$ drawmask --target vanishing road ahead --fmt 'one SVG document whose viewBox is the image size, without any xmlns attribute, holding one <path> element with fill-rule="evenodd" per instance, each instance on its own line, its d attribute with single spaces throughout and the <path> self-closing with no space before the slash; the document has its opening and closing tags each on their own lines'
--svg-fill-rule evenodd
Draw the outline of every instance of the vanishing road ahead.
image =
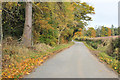
<svg viewBox="0 0 120 80">
<path fill-rule="evenodd" d="M 97 58 L 92 55 L 84 44 L 80 42 L 75 42 L 75 45 L 74 45 L 68 49 L 65 50 L 57 54 L 48 60 L 42 65 L 36 69 L 35 70 L 35 71 L 30 74 L 24 77 L 27 78 L 118 78 L 117 74 L 116 74 L 110 69 L 105 66 L 105 64 L 101 63 Z"/>
</svg>

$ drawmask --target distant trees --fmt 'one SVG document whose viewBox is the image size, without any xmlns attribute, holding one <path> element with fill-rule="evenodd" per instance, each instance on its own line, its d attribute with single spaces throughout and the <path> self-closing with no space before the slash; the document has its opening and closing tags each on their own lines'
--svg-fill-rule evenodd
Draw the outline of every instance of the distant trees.
<svg viewBox="0 0 120 80">
<path fill-rule="evenodd" d="M 114 28 L 114 33 L 115 37 L 117 35 L 119 35 L 119 26 L 118 28 Z"/>
<path fill-rule="evenodd" d="M 101 37 L 101 28 L 99 26 L 96 30 L 96 37 Z"/>
<path fill-rule="evenodd" d="M 115 34 L 114 24 L 113 26 L 112 24 L 111 29 L 111 35 L 114 36 Z"/>
<path fill-rule="evenodd" d="M 118 28 L 118 35 L 120 35 L 120 25 Z"/>
<path fill-rule="evenodd" d="M 106 30 L 104 26 L 102 26 L 101 31 L 101 37 L 107 36 L 106 35 Z"/>
<path fill-rule="evenodd" d="M 79 37 L 83 36 L 83 33 L 81 28 L 79 28 L 79 29 L 75 34 L 76 37 Z"/>
<path fill-rule="evenodd" d="M 107 27 L 102 26 L 101 31 L 101 37 L 107 36 L 111 36 L 111 29 Z"/>
<path fill-rule="evenodd" d="M 88 27 L 88 29 L 84 28 L 82 30 L 81 34 L 79 30 L 74 34 L 77 35 L 77 37 L 84 37 L 85 35 L 86 37 L 105 37 L 105 36 L 116 36 L 119 35 L 119 32 L 120 32 L 120 27 L 116 28 L 115 27 L 109 28 L 110 27 L 100 26 L 98 28 Z M 113 25 L 112 25 L 113 26 Z M 82 35 L 81 35 L 82 34 Z"/>
<path fill-rule="evenodd" d="M 87 32 L 87 36 L 90 37 L 96 37 L 96 32 L 94 28 L 93 27 L 89 27 L 91 28 L 88 28 Z"/>
<path fill-rule="evenodd" d="M 75 36 L 78 37 L 88 36 L 89 37 L 96 37 L 96 31 L 93 27 L 89 27 L 87 31 L 86 28 L 81 29 L 81 27 L 75 34 Z"/>
<path fill-rule="evenodd" d="M 113 26 L 115 25 L 112 25 L 111 28 L 111 35 L 114 36 L 119 35 L 119 27 L 117 28 Z"/>
<path fill-rule="evenodd" d="M 111 30 L 112 29 L 108 28 L 108 36 L 111 36 L 112 35 Z"/>
</svg>

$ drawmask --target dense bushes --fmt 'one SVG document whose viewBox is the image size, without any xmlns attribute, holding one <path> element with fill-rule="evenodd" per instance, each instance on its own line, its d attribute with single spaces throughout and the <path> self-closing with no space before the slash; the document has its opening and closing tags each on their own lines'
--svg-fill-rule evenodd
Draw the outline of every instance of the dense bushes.
<svg viewBox="0 0 120 80">
<path fill-rule="evenodd" d="M 119 60 L 120 60 L 120 38 L 116 38 L 118 39 L 113 39 L 110 44 L 108 48 L 107 53 L 108 54 L 113 57 Z"/>
<path fill-rule="evenodd" d="M 24 6 L 25 8 L 25 3 L 19 2 L 17 3 L 19 4 L 17 4 L 13 2 L 14 3 L 10 2 L 9 3 L 7 2 L 3 2 L 2 5 L 3 10 L 2 13 L 2 19 L 3 33 L 4 36 L 2 37 L 10 36 L 14 37 L 19 38 L 22 36 L 23 32 L 24 25 L 25 19 L 25 10 Z"/>
<path fill-rule="evenodd" d="M 62 44 L 61 46 L 61 44 L 54 47 L 52 47 L 43 43 L 39 44 L 35 44 L 33 47 L 29 48 L 27 48 L 17 43 L 15 44 L 7 44 L 10 42 L 5 42 L 3 45 L 2 63 L 2 78 L 20 78 L 24 76 L 25 74 L 29 74 L 32 70 L 43 63 L 46 59 L 55 54 L 57 54 L 54 52 L 57 52 L 69 47 L 70 46 L 74 44 L 71 42 L 67 44 Z"/>
<path fill-rule="evenodd" d="M 82 41 L 86 41 L 87 44 L 91 46 L 95 49 L 96 49 L 100 46 L 99 45 L 103 43 L 103 41 L 101 40 L 96 40 L 89 38 L 77 38 L 74 40 Z"/>
<path fill-rule="evenodd" d="M 50 30 L 45 30 L 41 31 L 42 33 L 39 38 L 40 43 L 44 43 L 48 45 L 55 46 L 53 45 L 57 43 L 57 33 L 56 35 L 55 30 L 49 29 Z M 49 34 L 48 35 L 48 33 L 49 33 Z"/>
<path fill-rule="evenodd" d="M 87 44 L 95 49 L 99 50 L 106 53 L 110 56 L 112 57 L 120 60 L 119 54 L 120 56 L 120 49 L 119 51 L 120 45 L 120 38 L 117 38 L 113 39 L 114 38 L 108 39 L 101 39 L 87 38 L 77 38 L 74 40 L 82 41 L 86 41 Z M 117 56 L 117 57 L 116 58 L 116 56 Z M 118 59 L 118 57 L 119 57 L 119 58 Z"/>
<path fill-rule="evenodd" d="M 86 40 L 86 43 L 93 47 L 95 49 L 99 48 L 98 47 L 98 44 L 99 46 L 102 42 L 102 40 Z"/>
</svg>

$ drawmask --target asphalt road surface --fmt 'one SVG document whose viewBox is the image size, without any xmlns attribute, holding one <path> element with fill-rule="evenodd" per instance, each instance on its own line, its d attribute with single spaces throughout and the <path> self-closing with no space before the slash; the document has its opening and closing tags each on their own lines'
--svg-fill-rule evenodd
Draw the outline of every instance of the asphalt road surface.
<svg viewBox="0 0 120 80">
<path fill-rule="evenodd" d="M 74 45 L 68 49 L 65 50 L 57 54 L 50 59 L 48 60 L 42 65 L 35 69 L 35 71 L 30 74 L 25 76 L 25 78 L 118 78 L 117 74 L 116 74 L 109 68 L 104 64 L 100 62 L 99 61 L 96 57 L 92 55 L 84 44 L 80 42 L 75 42 L 75 45 Z"/>
</svg>

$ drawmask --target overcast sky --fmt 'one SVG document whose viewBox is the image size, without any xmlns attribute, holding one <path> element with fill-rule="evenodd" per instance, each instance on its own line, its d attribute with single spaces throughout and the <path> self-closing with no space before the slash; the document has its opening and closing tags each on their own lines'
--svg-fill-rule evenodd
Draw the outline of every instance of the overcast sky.
<svg viewBox="0 0 120 80">
<path fill-rule="evenodd" d="M 103 25 L 107 27 L 111 27 L 112 23 L 115 27 L 118 27 L 118 3 L 120 0 L 81 0 L 79 1 L 86 2 L 91 5 L 95 8 L 95 13 L 97 14 L 93 15 L 92 14 L 93 21 L 90 21 L 88 27 L 96 27 L 96 25 L 99 26 Z"/>
</svg>

